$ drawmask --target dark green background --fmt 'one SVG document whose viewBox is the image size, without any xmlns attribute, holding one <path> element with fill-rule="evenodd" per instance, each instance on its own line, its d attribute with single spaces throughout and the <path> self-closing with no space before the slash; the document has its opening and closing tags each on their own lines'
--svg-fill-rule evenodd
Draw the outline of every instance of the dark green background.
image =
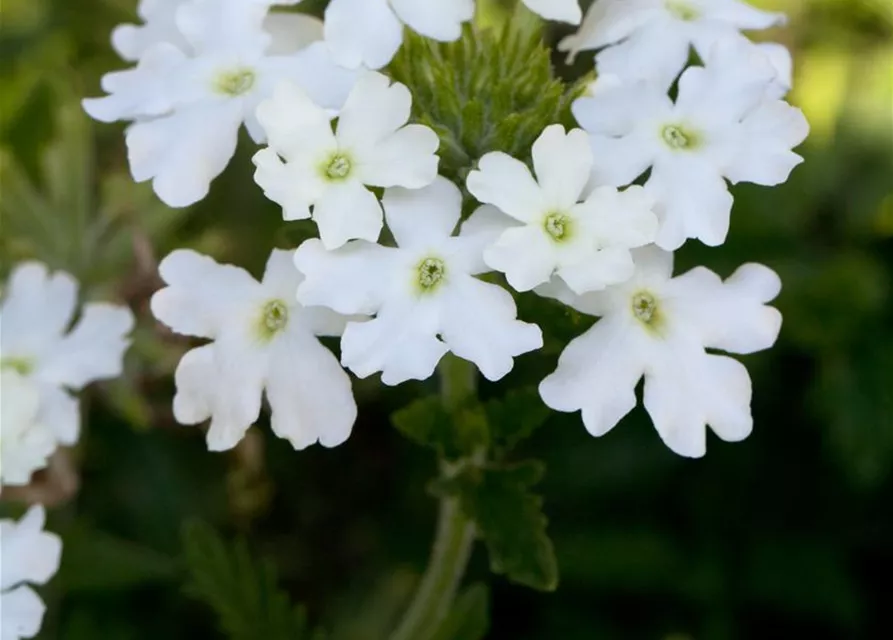
<svg viewBox="0 0 893 640">
<path fill-rule="evenodd" d="M 717 639 L 792 637 L 820 639 L 882 638 L 890 635 L 893 567 L 893 208 L 893 22 L 889 2 L 865 0 L 768 0 L 759 4 L 789 11 L 792 24 L 773 34 L 794 49 L 798 82 L 791 100 L 805 108 L 814 133 L 801 150 L 807 161 L 779 189 L 737 186 L 730 240 L 717 250 L 689 242 L 677 256 L 681 269 L 701 263 L 726 276 L 742 261 L 761 261 L 780 272 L 785 287 L 777 303 L 786 319 L 776 348 L 744 359 L 754 380 L 754 434 L 742 444 L 725 444 L 712 436 L 704 460 L 680 459 L 663 446 L 640 408 L 602 440 L 588 437 L 577 416 L 555 414 L 518 453 L 542 458 L 549 466 L 542 492 L 561 571 L 559 591 L 543 595 L 489 576 L 484 548 L 477 548 L 468 575 L 492 587 L 492 639 Z M 80 490 L 51 509 L 50 527 L 65 536 L 62 572 L 42 592 L 50 604 L 42 638 L 219 638 L 210 609 L 185 595 L 180 533 L 184 521 L 198 516 L 228 536 L 246 535 L 254 551 L 277 564 L 283 585 L 336 640 L 376 639 L 400 610 L 427 555 L 436 508 L 425 487 L 434 472 L 434 458 L 401 438 L 388 422 L 389 414 L 435 386 L 435 380 L 383 389 L 375 380 L 355 383 L 362 416 L 345 446 L 295 453 L 261 424 L 237 453 L 208 454 L 199 429 L 176 426 L 170 412 L 173 366 L 187 345 L 156 327 L 147 313 L 147 298 L 157 286 L 152 262 L 176 246 L 190 246 L 259 271 L 271 246 L 294 246 L 307 229 L 283 225 L 277 210 L 252 183 L 248 139 L 206 200 L 189 211 L 171 212 L 126 178 L 122 125 L 90 124 L 77 107 L 78 98 L 97 94 L 100 73 L 120 66 L 106 40 L 113 25 L 135 19 L 128 0 L 6 0 L 2 8 L 0 126 L 4 154 L 0 186 L 3 271 L 18 259 L 34 256 L 77 273 L 87 284 L 86 296 L 125 299 L 142 317 L 125 380 L 91 389 L 84 438 L 68 458 L 80 477 Z M 558 306 L 524 300 L 521 315 L 542 322 L 548 337 L 546 350 L 520 358 L 514 372 L 498 385 L 482 384 L 485 397 L 538 381 L 554 366 L 560 345 L 583 328 Z"/>
</svg>

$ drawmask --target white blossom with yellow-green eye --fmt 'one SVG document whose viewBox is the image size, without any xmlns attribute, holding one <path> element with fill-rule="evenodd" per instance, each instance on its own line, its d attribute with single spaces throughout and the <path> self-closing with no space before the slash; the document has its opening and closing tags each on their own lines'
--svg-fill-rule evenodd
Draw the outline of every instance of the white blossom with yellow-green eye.
<svg viewBox="0 0 893 640">
<path fill-rule="evenodd" d="M 347 98 L 334 131 L 329 114 L 294 84 L 283 84 L 277 87 L 272 97 L 259 106 L 257 116 L 266 133 L 270 146 L 258 152 L 253 160 L 257 168 L 254 178 L 269 198 L 282 206 L 285 220 L 294 220 L 312 217 L 319 229 L 320 238 L 327 249 L 335 249 L 352 239 L 377 240 L 382 226 L 382 209 L 377 197 L 367 186 L 417 189 L 430 184 L 437 176 L 439 139 L 433 130 L 420 124 L 408 124 L 412 98 L 407 88 L 376 72 L 368 71 L 361 76 Z"/>
<path fill-rule="evenodd" d="M 0 639 L 5 640 L 17 640 L 34 637 L 40 632 L 46 607 L 31 585 L 43 585 L 58 571 L 63 543 L 58 535 L 43 530 L 45 519 L 44 506 L 34 505 L 17 521 L 6 519 L 0 520 L 0 600 Z"/>
<path fill-rule="evenodd" d="M 458 188 L 441 176 L 431 185 L 420 190 L 387 189 L 383 200 L 386 221 L 398 247 L 387 247 L 361 240 L 351 241 L 335 251 L 327 251 L 319 240 L 304 241 L 295 254 L 295 263 L 306 278 L 298 290 L 298 298 L 305 304 L 328 306 L 341 314 L 375 315 L 373 320 L 349 322 L 341 341 L 342 363 L 362 379 L 381 371 L 384 384 L 395 385 L 411 379 L 424 380 L 432 375 L 438 362 L 448 351 L 475 364 L 488 380 L 499 380 L 513 368 L 514 357 L 542 347 L 542 336 L 539 327 L 518 320 L 514 299 L 505 289 L 474 277 L 489 270 L 482 260 L 483 247 L 491 242 L 503 227 L 494 208 L 484 206 L 462 225 L 461 234 L 452 235 L 460 219 L 462 199 Z"/>
<path fill-rule="evenodd" d="M 106 303 L 88 303 L 78 312 L 78 282 L 69 274 L 61 271 L 52 273 L 42 263 L 26 262 L 17 266 L 10 276 L 0 307 L 0 367 L 3 371 L 3 483 L 8 484 L 27 484 L 26 470 L 34 471 L 43 467 L 47 456 L 60 445 L 70 446 L 77 442 L 80 429 L 80 412 L 76 392 L 93 382 L 118 377 L 123 371 L 123 355 L 131 343 L 129 335 L 134 325 L 133 313 L 124 306 Z"/>
<path fill-rule="evenodd" d="M 495 206 L 506 215 L 506 229 L 484 252 L 484 259 L 488 266 L 505 274 L 510 285 L 518 291 L 528 291 L 548 281 L 556 273 L 575 293 L 584 293 L 626 280 L 632 275 L 634 268 L 630 249 L 653 243 L 658 227 L 653 200 L 641 187 L 633 186 L 622 192 L 613 187 L 587 188 L 593 164 L 592 152 L 586 133 L 578 128 L 566 133 L 561 125 L 551 125 L 545 129 L 533 145 L 532 156 L 536 180 L 524 163 L 500 151 L 485 154 L 467 178 L 468 191 L 481 202 Z"/>
<path fill-rule="evenodd" d="M 575 56 L 579 51 L 602 49 L 595 58 L 599 75 L 616 75 L 628 81 L 644 79 L 668 87 L 687 64 L 692 47 L 704 61 L 710 55 L 713 47 L 719 42 L 742 39 L 741 30 L 765 30 L 786 22 L 783 14 L 760 10 L 741 0 L 596 0 L 589 9 L 579 30 L 559 43 L 558 48 Z"/>
<path fill-rule="evenodd" d="M 590 95 L 577 99 L 571 108 L 577 120 L 589 134 L 594 158 L 593 181 L 598 184 L 627 185 L 651 169 L 644 188 L 656 199 L 660 228 L 655 242 L 664 249 L 675 250 L 688 238 L 695 238 L 712 247 L 722 244 L 727 236 L 733 199 L 726 182 L 750 182 L 770 187 L 784 182 L 803 158 L 791 150 L 805 140 L 809 127 L 801 111 L 779 99 L 777 71 L 762 51 L 737 39 L 718 45 L 704 67 L 691 67 L 681 76 L 675 103 L 664 88 L 653 82 L 625 82 L 615 77 L 599 78 Z"/>
<path fill-rule="evenodd" d="M 208 193 L 211 181 L 222 172 L 234 154 L 242 123 L 256 142 L 264 142 L 264 133 L 254 115 L 258 104 L 271 93 L 275 85 L 285 80 L 299 84 L 317 103 L 334 112 L 341 107 L 358 74 L 335 64 L 323 42 L 315 42 L 294 52 L 295 43 L 276 42 L 265 28 L 270 3 L 263 0 L 188 0 L 173 8 L 176 28 L 183 42 L 159 41 L 142 51 L 136 68 L 104 75 L 101 86 L 110 95 L 82 101 L 84 109 L 95 119 L 105 122 L 120 120 L 133 121 L 125 133 L 131 174 L 137 182 L 152 180 L 156 194 L 169 206 L 185 206 L 201 200 Z"/>
<path fill-rule="evenodd" d="M 683 456 L 699 457 L 705 454 L 707 425 L 723 440 L 731 442 L 743 440 L 752 432 L 751 381 L 744 366 L 732 358 L 706 351 L 716 350 L 745 355 L 771 347 L 781 327 L 781 313 L 766 304 L 780 293 L 780 279 L 770 268 L 756 264 L 746 264 L 724 281 L 703 266 L 672 278 L 673 255 L 653 246 L 635 250 L 636 274 L 626 283 L 578 296 L 556 281 L 539 289 L 538 293 L 559 299 L 583 314 L 600 316 L 600 320 L 585 333 L 572 341 L 561 354 L 557 369 L 540 383 L 540 396 L 549 407 L 564 412 L 581 411 L 584 425 L 594 437 L 606 434 L 637 404 L 635 389 L 642 376 L 645 380 L 643 402 L 660 437 L 671 450 Z"/>
<path fill-rule="evenodd" d="M 176 332 L 213 341 L 185 353 L 176 370 L 175 381 L 177 389 L 173 404 L 174 416 L 180 424 L 195 425 L 210 420 L 206 443 L 213 452 L 233 448 L 259 416 L 264 392 L 271 410 L 271 426 L 274 433 L 300 450 L 317 442 L 331 448 L 347 440 L 357 413 L 349 379 L 333 354 L 319 341 L 318 336 L 340 336 L 346 320 L 328 309 L 301 306 L 294 296 L 303 278 L 293 265 L 291 251 L 274 250 L 270 255 L 262 281 L 258 282 L 244 269 L 222 264 L 193 251 L 182 249 L 169 254 L 160 264 L 159 272 L 167 286 L 152 296 L 151 309 L 156 318 Z"/>
</svg>

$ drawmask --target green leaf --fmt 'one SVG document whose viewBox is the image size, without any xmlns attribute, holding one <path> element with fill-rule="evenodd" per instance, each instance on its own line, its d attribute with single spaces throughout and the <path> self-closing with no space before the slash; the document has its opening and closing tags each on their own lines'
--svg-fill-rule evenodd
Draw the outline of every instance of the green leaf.
<svg viewBox="0 0 893 640">
<path fill-rule="evenodd" d="M 553 591 L 558 585 L 558 571 L 553 546 L 546 533 L 547 520 L 542 512 L 542 499 L 528 490 L 539 482 L 544 472 L 544 466 L 539 461 L 527 461 L 516 465 L 468 467 L 448 482 L 442 483 L 443 490 L 458 497 L 464 513 L 474 521 L 489 550 L 491 568 L 494 572 L 504 574 L 512 581 L 543 591 Z"/>
<path fill-rule="evenodd" d="M 504 398 L 488 402 L 485 407 L 487 418 L 490 428 L 491 437 L 497 444 L 511 450 L 520 442 L 527 438 L 547 421 L 550 415 L 549 409 L 544 405 L 535 389 L 520 389 L 510 391 Z"/>
<path fill-rule="evenodd" d="M 190 575 L 187 592 L 210 606 L 217 614 L 221 630 L 232 640 L 298 640 L 316 638 L 319 634 L 311 634 L 303 609 L 294 606 L 285 592 L 279 589 L 273 563 L 253 559 L 244 540 L 227 543 L 207 524 L 195 520 L 185 526 L 182 534 L 183 548 Z"/>
<path fill-rule="evenodd" d="M 457 597 L 447 618 L 442 622 L 430 640 L 482 640 L 489 629 L 489 591 L 484 584 L 474 584 L 467 588 Z"/>
<path fill-rule="evenodd" d="M 402 434 L 418 444 L 435 450 L 444 458 L 455 459 L 470 455 L 479 447 L 486 447 L 489 441 L 488 428 L 485 415 L 480 405 L 467 405 L 459 408 L 451 414 L 444 408 L 440 399 L 435 395 L 415 401 L 392 415 L 392 422 Z"/>
</svg>

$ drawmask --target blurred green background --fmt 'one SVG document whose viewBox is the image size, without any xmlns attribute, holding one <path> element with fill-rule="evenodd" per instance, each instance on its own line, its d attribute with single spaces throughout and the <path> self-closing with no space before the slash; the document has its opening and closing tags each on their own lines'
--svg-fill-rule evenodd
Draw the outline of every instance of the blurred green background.
<svg viewBox="0 0 893 640">
<path fill-rule="evenodd" d="M 554 415 L 522 451 L 546 460 L 549 471 L 541 488 L 562 575 L 559 591 L 544 596 L 489 575 L 484 548 L 475 551 L 468 577 L 492 585 L 490 639 L 714 639 L 805 637 L 815 640 L 890 637 L 893 561 L 893 7 L 888 0 L 761 0 L 755 4 L 789 13 L 789 27 L 758 36 L 788 44 L 795 56 L 795 88 L 789 100 L 805 110 L 813 132 L 800 151 L 807 160 L 779 189 L 737 186 L 730 239 L 720 250 L 688 243 L 677 256 L 680 269 L 701 263 L 726 276 L 742 261 L 764 262 L 782 274 L 784 326 L 776 348 L 744 359 L 754 379 L 754 434 L 742 444 L 725 444 L 712 437 L 704 460 L 679 459 L 662 445 L 641 409 L 599 441 L 588 436 L 576 415 Z M 220 638 L 210 609 L 184 593 L 183 524 L 199 517 L 227 537 L 245 536 L 253 553 L 277 566 L 280 583 L 335 640 L 376 640 L 400 611 L 426 561 L 436 506 L 425 490 L 435 466 L 434 458 L 402 439 L 387 421 L 390 413 L 436 384 L 432 381 L 385 389 L 373 380 L 355 383 L 362 414 L 348 443 L 332 451 L 316 448 L 297 454 L 260 424 L 234 453 L 208 454 L 200 429 L 176 426 L 170 412 L 173 367 L 188 345 L 157 327 L 148 315 L 147 299 L 158 286 L 154 265 L 172 248 L 186 245 L 259 272 L 271 246 L 294 247 L 308 230 L 283 224 L 277 210 L 252 184 L 248 140 L 205 201 L 190 210 L 170 211 L 145 186 L 130 183 L 121 126 L 91 124 L 78 108 L 79 98 L 98 94 L 101 73 L 122 67 L 107 42 L 113 25 L 135 20 L 135 0 L 5 0 L 0 11 L 0 162 L 0 262 L 4 275 L 17 260 L 33 256 L 78 275 L 88 296 L 125 300 L 142 316 L 124 379 L 95 387 L 83 401 L 88 412 L 81 445 L 63 455 L 25 492 L 4 492 L 4 514 L 22 510 L 9 499 L 40 499 L 52 504 L 49 526 L 65 537 L 62 571 L 42 592 L 49 602 L 42 638 Z M 481 387 L 484 395 L 535 382 L 553 368 L 560 345 L 582 328 L 559 308 L 540 302 L 521 304 L 526 318 L 545 322 L 547 349 L 522 358 L 505 382 Z M 324 2 L 301 5 L 317 11 Z"/>
</svg>

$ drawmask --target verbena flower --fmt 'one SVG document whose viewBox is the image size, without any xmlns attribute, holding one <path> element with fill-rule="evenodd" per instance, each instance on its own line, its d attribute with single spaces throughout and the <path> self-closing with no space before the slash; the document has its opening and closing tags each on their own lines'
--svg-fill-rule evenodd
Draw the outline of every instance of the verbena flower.
<svg viewBox="0 0 893 640">
<path fill-rule="evenodd" d="M 206 441 L 210 450 L 219 451 L 234 447 L 258 418 L 264 392 L 271 408 L 271 425 L 275 434 L 289 441 L 298 450 L 318 442 L 327 447 L 337 446 L 349 436 L 357 411 L 348 377 L 333 354 L 319 342 L 317 336 L 341 335 L 345 320 L 327 309 L 302 307 L 294 297 L 302 278 L 292 263 L 291 252 L 273 250 L 260 283 L 241 268 L 223 264 L 190 250 L 176 250 L 160 262 L 160 275 L 167 285 L 153 296 L 151 304 L 153 315 L 177 333 L 209 339 L 213 342 L 190 350 L 181 360 L 174 376 L 177 389 L 173 407 L 176 421 L 190 426 L 211 419 Z"/>
<path fill-rule="evenodd" d="M 497 380 L 512 370 L 514 356 L 542 347 L 540 328 L 516 319 L 517 311 L 511 295 L 500 287 L 473 277 L 488 270 L 482 259 L 482 250 L 502 225 L 493 222 L 494 209 L 485 207 L 465 223 L 459 236 L 451 235 L 460 219 L 461 195 L 456 185 L 440 177 L 431 186 L 419 190 L 387 189 L 383 200 L 386 222 L 398 246 L 394 248 L 357 240 L 329 253 L 318 239 L 304 242 L 295 253 L 295 263 L 306 278 L 298 290 L 298 298 L 305 304 L 324 305 L 344 314 L 376 315 L 372 320 L 348 323 L 341 341 L 342 363 L 363 379 L 380 371 L 384 384 L 393 385 L 412 379 L 427 379 L 447 350 L 476 364 L 486 379 Z"/>
<path fill-rule="evenodd" d="M 784 15 L 759 10 L 739 0 L 597 0 L 590 8 L 579 31 L 560 42 L 558 48 L 575 56 L 579 51 L 605 48 L 595 58 L 600 75 L 617 75 L 627 80 L 646 79 L 668 86 L 686 65 L 692 46 L 703 60 L 708 57 L 714 45 L 724 40 L 739 39 L 741 30 L 765 29 L 785 22 Z"/>
<path fill-rule="evenodd" d="M 634 268 L 629 249 L 653 243 L 658 224 L 652 209 L 654 202 L 641 187 L 631 187 L 622 193 L 611 187 L 600 187 L 585 194 L 593 163 L 592 153 L 585 131 L 575 129 L 566 134 L 561 125 L 553 125 L 546 128 L 534 144 L 532 152 L 536 181 L 523 163 L 501 152 L 488 153 L 480 159 L 478 169 L 470 173 L 467 180 L 468 189 L 479 201 L 494 205 L 506 215 L 506 230 L 483 252 L 486 265 L 505 274 L 510 285 L 518 291 L 528 291 L 548 281 L 555 272 L 575 292 L 582 293 L 626 280 L 632 275 Z"/>
<path fill-rule="evenodd" d="M 43 585 L 58 571 L 62 546 L 61 539 L 56 534 L 44 531 L 45 512 L 42 506 L 36 505 L 31 507 L 19 521 L 5 519 L 0 521 L 0 601 L 0 636 L 4 640 L 17 640 L 36 636 L 42 625 L 45 606 L 41 599 L 29 585 Z"/>
<path fill-rule="evenodd" d="M 40 405 L 40 395 L 37 386 L 14 369 L 4 368 L 0 373 L 0 393 L 2 397 L 0 404 L 0 485 L 28 485 L 33 472 L 47 466 L 48 459 L 57 447 L 56 435 L 42 422 L 39 415 Z"/>
<path fill-rule="evenodd" d="M 590 330 L 572 341 L 562 353 L 556 371 L 543 380 L 539 391 L 546 405 L 563 412 L 581 411 L 585 428 L 596 437 L 609 432 L 636 404 L 635 388 L 641 378 L 645 378 L 643 403 L 660 437 L 670 449 L 683 456 L 700 457 L 706 452 L 706 425 L 722 439 L 730 442 L 744 440 L 752 431 L 751 382 L 744 366 L 730 357 L 708 353 L 707 349 L 746 354 L 766 349 L 775 343 L 781 324 L 781 314 L 766 304 L 778 295 L 781 283 L 774 271 L 757 264 L 745 264 L 725 281 L 701 266 L 673 279 L 672 275 L 673 254 L 651 247 L 635 251 L 636 274 L 629 282 L 579 297 L 554 283 L 539 290 L 542 294 L 557 297 L 582 313 L 602 317 Z"/>
<path fill-rule="evenodd" d="M 135 68 L 105 75 L 101 85 L 110 95 L 103 98 L 83 100 L 84 109 L 99 121 L 133 120 L 125 135 L 132 177 L 138 182 L 153 180 L 153 188 L 163 201 L 172 206 L 187 206 L 206 196 L 211 181 L 222 172 L 235 151 L 239 130 L 243 122 L 254 141 L 263 142 L 263 132 L 255 117 L 255 108 L 281 80 L 297 82 L 319 104 L 334 111 L 340 108 L 357 75 L 334 64 L 325 45 L 319 41 L 287 56 L 274 53 L 272 38 L 263 28 L 269 4 L 258 0 L 190 0 L 176 8 L 175 24 L 187 47 L 166 41 L 151 44 L 142 54 Z"/>
<path fill-rule="evenodd" d="M 732 41 L 716 47 L 705 67 L 691 67 L 681 75 L 675 104 L 658 83 L 642 81 L 625 82 L 613 77 L 600 78 L 590 95 L 574 101 L 573 114 L 590 135 L 594 159 L 593 179 L 597 184 L 626 185 L 651 168 L 645 187 L 655 198 L 661 225 L 656 242 L 665 249 L 676 249 L 688 238 L 696 238 L 713 247 L 726 240 L 733 199 L 726 183 L 750 182 L 770 187 L 785 182 L 802 157 L 791 151 L 807 137 L 808 125 L 801 111 L 778 99 L 777 73 L 764 54 L 751 47 Z"/>
<path fill-rule="evenodd" d="M 362 65 L 371 69 L 378 69 L 388 64 L 402 44 L 404 24 L 424 36 L 441 41 L 452 41 L 461 37 L 461 24 L 473 18 L 475 5 L 474 0 L 331 0 L 326 9 L 324 19 L 325 40 L 338 63 L 349 68 L 356 68 Z"/>
<path fill-rule="evenodd" d="M 72 326 L 77 307 L 77 281 L 64 271 L 52 274 L 40 263 L 28 262 L 17 266 L 10 277 L 0 309 L 2 328 L 0 335 L 0 367 L 19 376 L 3 375 L 3 395 L 7 397 L 7 384 L 20 390 L 22 397 L 8 409 L 18 417 L 3 425 L 3 483 L 26 484 L 29 480 L 20 473 L 13 475 L 12 468 L 17 467 L 21 473 L 34 465 L 47 448 L 47 432 L 51 434 L 53 451 L 57 445 L 73 445 L 78 439 L 80 424 L 78 401 L 72 394 L 92 382 L 117 377 L 122 373 L 124 353 L 130 344 L 128 336 L 134 325 L 134 315 L 126 307 L 104 303 L 92 303 L 84 306 L 77 322 Z M 16 455 L 14 445 L 21 437 L 31 443 L 20 451 L 24 458 L 14 463 L 10 459 Z M 34 426 L 22 433 L 22 421 L 29 413 L 40 429 L 34 433 Z M 38 406 L 36 414 L 32 411 L 35 395 Z"/>
<path fill-rule="evenodd" d="M 412 98 L 406 87 L 370 70 L 362 75 L 348 96 L 333 132 L 329 114 L 295 85 L 283 84 L 277 87 L 272 97 L 260 105 L 257 114 L 271 144 L 252 158 L 257 168 L 255 179 L 268 197 L 282 206 L 285 220 L 293 220 L 311 217 L 317 223 L 323 244 L 330 250 L 356 238 L 376 241 L 382 226 L 382 210 L 377 198 L 366 186 L 419 188 L 430 184 L 437 175 L 439 139 L 432 129 L 421 125 L 408 125 Z"/>
</svg>

